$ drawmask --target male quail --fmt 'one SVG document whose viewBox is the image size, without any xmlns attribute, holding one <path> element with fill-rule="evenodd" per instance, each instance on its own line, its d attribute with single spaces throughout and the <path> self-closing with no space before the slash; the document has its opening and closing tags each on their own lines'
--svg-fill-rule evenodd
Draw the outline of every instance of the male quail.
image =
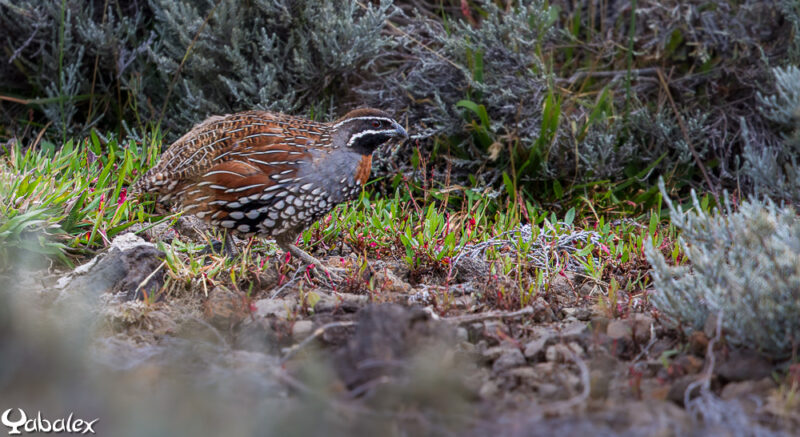
<svg viewBox="0 0 800 437">
<path fill-rule="evenodd" d="M 157 202 L 194 215 L 218 227 L 240 234 L 274 237 L 278 245 L 307 263 L 319 265 L 318 261 L 294 245 L 297 235 L 336 206 L 357 196 L 370 174 L 373 151 L 389 139 L 409 137 L 404 128 L 383 111 L 367 108 L 354 110 L 333 123 L 322 123 L 288 115 L 259 111 L 251 111 L 209 118 L 172 144 L 157 164 L 131 186 L 132 194 L 155 193 Z"/>
</svg>

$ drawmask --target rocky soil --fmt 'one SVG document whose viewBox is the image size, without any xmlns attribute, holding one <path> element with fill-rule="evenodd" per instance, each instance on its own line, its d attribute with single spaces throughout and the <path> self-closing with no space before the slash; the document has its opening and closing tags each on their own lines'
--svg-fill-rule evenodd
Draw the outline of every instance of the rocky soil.
<svg viewBox="0 0 800 437">
<path fill-rule="evenodd" d="M 267 429 L 296 435 L 374 433 L 385 435 L 623 435 L 640 436 L 703 435 L 792 435 L 800 421 L 800 412 L 788 406 L 772 373 L 785 370 L 791 363 L 763 358 L 753 352 L 729 348 L 713 323 L 686 339 L 664 326 L 642 299 L 632 298 L 624 310 L 598 304 L 598 290 L 580 275 L 568 273 L 551 282 L 549 290 L 523 306 L 504 308 L 486 297 L 507 278 L 487 280 L 487 266 L 474 259 L 460 267 L 458 284 L 439 284 L 436 276 L 412 278 L 400 262 L 373 259 L 365 270 L 339 283 L 304 279 L 288 283 L 276 270 L 267 269 L 248 292 L 220 284 L 210 289 L 194 286 L 193 292 L 142 299 L 145 292 L 161 289 L 166 279 L 162 251 L 131 233 L 117 238 L 108 251 L 71 272 L 56 272 L 44 281 L 21 280 L 20 285 L 38 290 L 35 301 L 25 301 L 31 317 L 52 321 L 53 338 L 89 328 L 89 339 L 77 346 L 88 352 L 78 362 L 61 346 L 45 352 L 17 344 L 4 352 L 27 353 L 30 365 L 54 360 L 79 369 L 75 374 L 93 383 L 85 398 L 102 393 L 109 402 L 85 401 L 115 429 L 140 429 L 141 423 L 184 431 L 198 424 L 194 418 L 207 414 L 209 423 L 196 429 L 199 434 L 236 430 L 248 434 Z M 57 372 L 37 383 L 62 388 L 65 393 L 75 393 Z M 115 409 L 133 402 L 144 414 L 123 413 Z M 22 377 L 16 387 L 19 396 L 29 392 L 31 382 Z M 342 256 L 328 258 L 330 265 L 341 265 Z M 21 368 L 18 374 L 33 378 L 30 368 Z M 162 400 L 139 406 L 148 396 Z M 156 407 L 161 401 L 170 413 Z"/>
</svg>

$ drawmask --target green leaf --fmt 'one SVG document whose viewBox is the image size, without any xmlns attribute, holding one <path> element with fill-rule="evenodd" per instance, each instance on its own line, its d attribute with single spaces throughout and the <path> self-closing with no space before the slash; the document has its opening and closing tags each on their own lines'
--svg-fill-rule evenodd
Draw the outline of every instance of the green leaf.
<svg viewBox="0 0 800 437">
<path fill-rule="evenodd" d="M 575 217 L 575 208 L 573 207 L 567 211 L 564 221 L 567 225 L 572 225 L 573 222 Z"/>
<path fill-rule="evenodd" d="M 563 196 L 564 192 L 563 188 L 558 180 L 554 179 L 553 182 L 553 191 L 556 198 L 557 199 L 561 199 Z"/>
<path fill-rule="evenodd" d="M 84 218 L 86 214 L 83 211 L 84 203 L 87 195 L 87 191 L 83 190 L 80 195 L 73 205 L 68 214 L 66 218 L 62 223 L 62 227 L 67 233 L 71 232 L 79 221 Z"/>
<path fill-rule="evenodd" d="M 471 111 L 476 114 L 479 118 L 483 127 L 488 130 L 490 128 L 490 124 L 488 114 L 484 105 L 473 102 L 468 100 L 462 100 L 456 103 L 456 107 L 462 107 L 467 109 Z"/>
<path fill-rule="evenodd" d="M 502 177 L 505 188 L 509 197 L 512 201 L 516 201 L 516 192 L 515 188 L 511 179 L 506 172 L 502 172 Z"/>
<path fill-rule="evenodd" d="M 655 233 L 659 222 L 659 218 L 657 214 L 653 213 L 651 213 L 650 218 L 649 229 L 649 233 L 651 236 L 656 234 Z"/>
</svg>

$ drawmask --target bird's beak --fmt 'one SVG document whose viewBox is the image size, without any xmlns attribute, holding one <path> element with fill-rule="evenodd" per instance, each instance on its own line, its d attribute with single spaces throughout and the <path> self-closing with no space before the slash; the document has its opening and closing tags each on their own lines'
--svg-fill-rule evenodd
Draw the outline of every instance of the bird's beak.
<svg viewBox="0 0 800 437">
<path fill-rule="evenodd" d="M 410 137 L 409 136 L 407 132 L 399 123 L 395 122 L 394 123 L 395 131 L 397 135 L 402 137 L 406 139 Z"/>
</svg>

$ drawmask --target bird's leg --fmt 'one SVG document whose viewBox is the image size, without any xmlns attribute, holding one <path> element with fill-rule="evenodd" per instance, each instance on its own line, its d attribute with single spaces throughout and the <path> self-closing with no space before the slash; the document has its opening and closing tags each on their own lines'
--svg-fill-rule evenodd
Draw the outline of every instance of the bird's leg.
<svg viewBox="0 0 800 437">
<path fill-rule="evenodd" d="M 229 233 L 227 229 L 225 229 L 223 237 L 223 251 L 229 258 L 233 259 L 238 255 L 238 251 L 233 241 L 233 237 Z"/>
<path fill-rule="evenodd" d="M 214 241 L 203 249 L 200 253 L 203 254 L 212 254 L 221 253 L 227 256 L 231 259 L 233 259 L 238 255 L 238 251 L 236 247 L 233 242 L 232 236 L 228 233 L 227 228 L 224 232 L 222 241 Z"/>
<path fill-rule="evenodd" d="M 341 280 L 345 270 L 340 268 L 331 268 L 324 266 L 320 260 L 312 256 L 296 246 L 293 242 L 294 238 L 288 238 L 284 235 L 276 237 L 276 243 L 285 251 L 290 253 L 301 260 L 308 265 L 313 265 L 316 271 L 331 280 Z"/>
</svg>

